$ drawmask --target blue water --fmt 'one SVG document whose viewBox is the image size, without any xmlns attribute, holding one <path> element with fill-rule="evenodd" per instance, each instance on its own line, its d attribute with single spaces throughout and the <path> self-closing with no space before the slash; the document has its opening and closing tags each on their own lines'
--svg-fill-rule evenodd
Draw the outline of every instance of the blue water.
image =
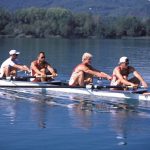
<svg viewBox="0 0 150 150">
<path fill-rule="evenodd" d="M 79 108 L 70 108 L 45 104 L 44 102 L 28 102 L 28 99 L 21 100 L 13 97 L 13 99 L 1 99 L 0 104 L 0 120 L 0 131 L 1 135 L 0 142 L 0 148 L 5 150 L 6 149 L 16 150 L 23 149 L 35 149 L 39 150 L 44 149 L 72 149 L 91 149 L 95 150 L 100 149 L 140 149 L 148 149 L 150 145 L 149 142 L 149 135 L 150 131 L 149 126 L 150 117 L 149 112 L 139 112 L 120 110 L 111 110 L 110 112 L 104 113 L 99 112 L 95 111 L 82 110 Z"/>
<path fill-rule="evenodd" d="M 11 92 L 4 90 L 0 90 L 0 150 L 28 150 L 32 149 L 41 150 L 47 150 L 51 149 L 58 150 L 78 150 L 89 149 L 93 150 L 106 149 L 115 150 L 113 149 L 139 150 L 143 149 L 146 150 L 150 148 L 150 127 L 149 129 L 150 121 L 150 103 L 146 102 L 140 102 L 133 100 L 127 102 L 132 108 L 128 110 L 120 109 L 115 108 L 111 102 L 109 104 L 109 99 L 94 99 L 90 97 L 78 96 L 66 96 L 60 93 L 49 95 L 42 95 L 38 93 Z M 142 74 L 148 83 L 150 83 L 149 73 L 150 71 L 149 52 L 150 42 L 147 40 L 71 40 L 49 39 L 0 39 L 0 47 L 1 55 L 0 62 L 1 62 L 8 57 L 8 52 L 10 48 L 15 48 L 19 51 L 21 51 L 20 59 L 25 63 L 29 65 L 32 60 L 36 58 L 38 51 L 45 50 L 47 55 L 47 58 L 52 65 L 56 67 L 59 73 L 58 79 L 67 80 L 74 66 L 80 62 L 82 53 L 89 50 L 94 56 L 93 65 L 97 68 L 111 74 L 113 67 L 117 64 L 119 57 L 126 55 L 129 57 L 131 64 L 137 68 Z M 119 99 L 115 101 L 119 104 Z M 82 101 L 88 101 L 85 103 Z"/>
</svg>

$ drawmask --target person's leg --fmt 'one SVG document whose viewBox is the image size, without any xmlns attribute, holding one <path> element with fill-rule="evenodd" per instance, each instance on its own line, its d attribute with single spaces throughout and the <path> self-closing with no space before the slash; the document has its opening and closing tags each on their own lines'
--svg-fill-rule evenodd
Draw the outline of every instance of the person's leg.
<svg viewBox="0 0 150 150">
<path fill-rule="evenodd" d="M 5 66 L 3 69 L 3 76 L 7 76 L 6 77 L 10 76 L 10 67 L 9 66 Z"/>
<path fill-rule="evenodd" d="M 93 75 L 85 74 L 84 77 L 84 84 L 88 84 L 93 83 Z"/>
<path fill-rule="evenodd" d="M 46 77 L 41 77 L 40 80 L 41 78 L 41 82 L 43 82 L 47 81 L 46 74 L 46 69 L 44 68 L 40 70 L 45 76 Z"/>
<path fill-rule="evenodd" d="M 45 77 L 39 77 L 37 76 L 42 76 L 36 73 L 32 75 L 36 77 L 33 81 L 32 79 L 32 82 L 45 82 L 46 80 L 46 69 L 41 69 L 40 71 L 45 74 Z"/>
<path fill-rule="evenodd" d="M 69 85 L 72 86 L 78 86 L 76 85 L 84 86 L 84 73 L 85 72 L 81 71 L 77 73 L 73 73 L 69 81 Z"/>
<path fill-rule="evenodd" d="M 126 90 L 123 88 L 121 88 L 122 85 L 123 87 L 123 85 L 119 79 L 117 80 L 112 80 L 110 85 L 113 86 L 118 86 L 119 88 L 112 88 L 109 90 Z M 119 87 L 119 86 L 120 86 L 120 87 Z"/>
<path fill-rule="evenodd" d="M 134 83 L 134 84 L 138 84 L 139 86 L 140 82 L 138 79 L 139 78 L 134 77 L 130 79 L 127 81 Z"/>
<path fill-rule="evenodd" d="M 4 68 L 2 69 L 4 69 L 3 72 L 3 76 L 7 76 L 5 77 L 12 76 L 16 76 L 17 72 L 17 69 L 13 67 L 7 66 Z"/>
<path fill-rule="evenodd" d="M 84 86 L 85 82 L 84 84 L 84 72 L 82 71 L 81 70 L 78 74 L 77 79 L 78 84 L 79 82 L 79 86 Z"/>
<path fill-rule="evenodd" d="M 49 77 L 47 76 L 52 75 L 52 73 L 48 71 L 46 71 L 46 77 L 47 75 L 46 80 L 47 81 L 51 81 L 55 79 L 53 77 Z M 55 72 L 56 72 L 56 71 L 55 70 Z"/>
<path fill-rule="evenodd" d="M 13 67 L 9 67 L 10 71 L 10 75 L 13 76 L 17 76 L 17 69 Z"/>
</svg>

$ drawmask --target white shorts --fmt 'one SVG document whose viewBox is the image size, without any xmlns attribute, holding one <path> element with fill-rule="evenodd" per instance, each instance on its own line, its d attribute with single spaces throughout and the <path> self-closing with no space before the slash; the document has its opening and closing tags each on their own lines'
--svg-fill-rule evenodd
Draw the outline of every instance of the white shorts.
<svg viewBox="0 0 150 150">
<path fill-rule="evenodd" d="M 113 86 L 117 86 L 118 84 L 119 83 L 115 80 L 112 80 L 110 85 Z"/>
<path fill-rule="evenodd" d="M 73 72 L 70 78 L 69 83 L 70 86 L 74 84 L 75 80 L 74 79 L 78 74 L 79 73 Z"/>
</svg>

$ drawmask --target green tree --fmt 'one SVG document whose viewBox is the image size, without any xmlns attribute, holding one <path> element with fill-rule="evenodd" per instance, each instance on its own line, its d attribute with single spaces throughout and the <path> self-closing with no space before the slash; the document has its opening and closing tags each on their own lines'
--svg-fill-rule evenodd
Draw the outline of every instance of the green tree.
<svg viewBox="0 0 150 150">
<path fill-rule="evenodd" d="M 147 36 L 150 36 L 150 18 L 148 19 L 147 19 L 145 23 L 146 33 Z"/>
<path fill-rule="evenodd" d="M 0 34 L 4 34 L 4 31 L 3 31 L 6 25 L 8 25 L 11 20 L 11 16 L 9 12 L 1 8 L 0 11 Z"/>
<path fill-rule="evenodd" d="M 43 20 L 43 16 L 45 16 L 45 14 L 46 10 L 43 8 L 38 8 L 30 7 L 32 8 L 23 9 L 16 11 L 14 15 L 14 22 L 17 23 L 22 23 L 20 24 L 26 23 L 24 24 L 29 24 L 33 23 L 38 20 Z"/>
<path fill-rule="evenodd" d="M 124 18 L 118 19 L 118 22 L 116 23 L 117 29 L 117 34 L 121 36 L 141 36 L 145 34 L 145 30 L 144 26 L 140 20 L 138 18 L 134 17 L 126 17 L 128 18 Z"/>
<path fill-rule="evenodd" d="M 86 38 L 91 36 L 95 36 L 99 38 L 120 38 L 124 36 L 143 36 L 147 35 L 150 36 L 150 19 L 147 19 L 144 23 L 141 19 L 134 17 L 121 17 L 117 18 L 113 17 L 106 18 L 102 18 L 98 15 L 94 15 L 91 13 L 73 13 L 69 10 L 62 8 L 37 8 L 31 7 L 33 8 L 22 9 L 15 12 L 9 12 L 3 9 L 0 9 L 0 34 L 12 35 L 17 36 L 28 36 L 44 38 L 54 36 L 59 36 L 67 38 L 76 37 L 82 38 Z"/>
<path fill-rule="evenodd" d="M 56 35 L 60 35 L 64 37 L 66 37 L 70 36 L 72 29 L 72 21 L 73 15 L 70 10 L 59 8 L 50 8 L 48 9 L 47 10 L 45 15 L 45 19 L 49 21 L 49 27 L 50 29 L 51 27 L 50 32 Z"/>
<path fill-rule="evenodd" d="M 74 34 L 79 37 L 87 37 L 93 35 L 94 35 L 96 26 L 94 22 L 94 19 L 92 15 L 90 14 L 86 14 L 82 13 L 84 14 L 75 14 L 74 21 Z"/>
</svg>

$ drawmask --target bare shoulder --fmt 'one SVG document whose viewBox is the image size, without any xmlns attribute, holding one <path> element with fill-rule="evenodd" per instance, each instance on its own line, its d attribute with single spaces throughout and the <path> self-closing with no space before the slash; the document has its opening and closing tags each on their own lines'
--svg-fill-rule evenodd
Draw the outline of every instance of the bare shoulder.
<svg viewBox="0 0 150 150">
<path fill-rule="evenodd" d="M 32 65 L 36 64 L 36 60 L 35 60 L 31 62 Z"/>
<path fill-rule="evenodd" d="M 83 71 L 87 68 L 86 65 L 85 65 L 81 63 L 82 64 L 77 65 L 75 69 L 76 71 L 83 70 Z"/>
<path fill-rule="evenodd" d="M 114 71 L 120 71 L 120 66 L 116 66 L 114 69 Z"/>
<path fill-rule="evenodd" d="M 120 75 L 121 71 L 119 66 L 116 66 L 113 71 L 114 76 L 115 75 L 119 73 Z"/>
</svg>

